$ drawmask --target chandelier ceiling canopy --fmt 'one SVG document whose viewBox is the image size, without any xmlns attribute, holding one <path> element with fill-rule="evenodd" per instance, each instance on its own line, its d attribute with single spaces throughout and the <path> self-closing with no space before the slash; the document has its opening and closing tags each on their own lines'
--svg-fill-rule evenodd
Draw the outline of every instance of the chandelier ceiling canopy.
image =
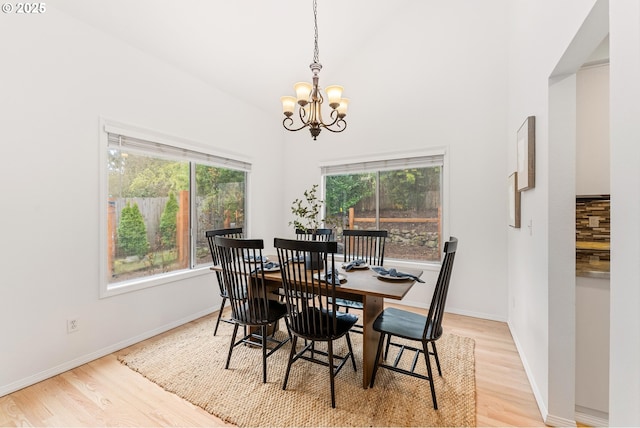
<svg viewBox="0 0 640 428">
<path fill-rule="evenodd" d="M 330 107 L 330 119 L 326 124 L 322 117 L 322 105 L 325 99 L 322 93 L 322 89 L 319 85 L 319 73 L 322 67 L 319 61 L 317 13 L 317 0 L 313 0 L 314 24 L 315 35 L 314 40 L 314 52 L 313 61 L 310 67 L 312 74 L 312 83 L 299 82 L 294 85 L 296 96 L 282 96 L 281 100 L 285 117 L 283 121 L 284 128 L 290 131 L 298 131 L 308 127 L 313 138 L 315 141 L 323 128 L 335 133 L 344 131 L 347 124 L 345 120 L 349 99 L 342 97 L 343 87 L 336 85 L 327 86 L 324 90 Z M 298 104 L 298 114 L 301 124 L 295 125 L 292 117 Z"/>
</svg>

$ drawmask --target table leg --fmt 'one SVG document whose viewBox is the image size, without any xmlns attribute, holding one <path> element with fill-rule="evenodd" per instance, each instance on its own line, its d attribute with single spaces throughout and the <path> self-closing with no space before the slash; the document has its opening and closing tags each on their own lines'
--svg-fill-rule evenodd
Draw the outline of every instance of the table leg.
<svg viewBox="0 0 640 428">
<path fill-rule="evenodd" d="M 373 324 L 378 315 L 383 311 L 384 305 L 384 299 L 381 297 L 366 295 L 363 298 L 363 361 L 362 365 L 363 377 L 363 388 L 367 389 L 369 386 L 374 366 L 380 334 L 373 329 Z"/>
</svg>

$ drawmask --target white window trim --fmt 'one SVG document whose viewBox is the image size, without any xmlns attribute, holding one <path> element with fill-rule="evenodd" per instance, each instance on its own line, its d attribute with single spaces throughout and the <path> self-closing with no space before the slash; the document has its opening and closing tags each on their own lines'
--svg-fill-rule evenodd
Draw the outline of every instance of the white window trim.
<svg viewBox="0 0 640 428">
<path fill-rule="evenodd" d="M 138 139 L 155 142 L 159 144 L 203 154 L 203 158 L 194 160 L 200 163 L 221 167 L 228 167 L 232 165 L 237 169 L 242 165 L 247 174 L 247 187 L 245 197 L 250 201 L 248 188 L 251 166 L 250 160 L 236 154 L 219 150 L 212 151 L 204 145 L 180 138 L 107 119 L 100 117 L 99 182 L 100 186 L 99 193 L 99 252 L 100 258 L 99 267 L 100 283 L 99 298 L 105 298 L 195 277 L 210 274 L 209 266 L 199 266 L 150 277 L 146 277 L 110 284 L 107 279 L 107 245 L 108 241 L 107 232 L 107 211 L 105 202 L 108 200 L 107 155 L 109 144 L 108 133 L 121 134 Z"/>
<path fill-rule="evenodd" d="M 448 151 L 448 146 L 439 146 L 417 151 L 393 152 L 378 153 L 326 161 L 319 164 L 321 172 L 321 182 L 325 183 L 323 178 L 328 175 L 365 172 L 367 164 L 376 165 L 377 170 L 385 170 L 379 166 L 385 162 L 389 169 L 395 169 L 402 168 L 402 161 L 406 159 L 411 167 L 411 159 L 438 156 L 442 157 L 443 172 L 442 177 L 442 223 L 442 236 L 444 240 L 448 240 L 450 235 L 450 171 Z M 394 259 L 394 263 L 401 267 L 412 267 L 432 271 L 439 271 L 442 262 L 398 260 Z M 325 188 L 323 184 L 320 199 L 325 200 Z"/>
</svg>

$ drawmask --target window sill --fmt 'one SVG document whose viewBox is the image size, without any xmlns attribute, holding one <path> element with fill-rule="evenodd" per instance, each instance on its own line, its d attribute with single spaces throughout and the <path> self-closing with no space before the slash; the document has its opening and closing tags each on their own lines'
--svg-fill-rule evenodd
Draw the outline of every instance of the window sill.
<svg viewBox="0 0 640 428">
<path fill-rule="evenodd" d="M 175 282 L 208 274 L 212 272 L 209 265 L 204 265 L 191 269 L 178 271 L 152 277 L 135 279 L 118 283 L 108 284 L 103 284 L 100 291 L 100 298 L 106 298 L 127 293 Z"/>
<path fill-rule="evenodd" d="M 385 259 L 385 265 L 391 265 L 399 267 L 405 267 L 417 269 L 420 269 L 424 271 L 439 271 L 441 267 L 441 262 L 415 261 L 409 261 L 397 259 Z"/>
</svg>

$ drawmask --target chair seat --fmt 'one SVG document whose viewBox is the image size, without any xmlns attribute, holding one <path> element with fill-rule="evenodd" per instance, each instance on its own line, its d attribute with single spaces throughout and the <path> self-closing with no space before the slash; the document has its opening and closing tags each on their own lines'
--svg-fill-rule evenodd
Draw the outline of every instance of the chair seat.
<svg viewBox="0 0 640 428">
<path fill-rule="evenodd" d="M 396 336 L 412 340 L 422 340 L 424 329 L 427 322 L 427 317 L 415 313 L 394 308 L 387 308 L 377 317 L 373 325 L 374 330 L 390 334 Z M 443 332 L 441 326 L 435 334 L 431 331 L 431 324 L 429 324 L 427 337 L 433 340 L 439 338 Z"/>
<path fill-rule="evenodd" d="M 273 300 L 267 300 L 267 310 L 266 317 L 256 318 L 254 313 L 248 309 L 252 306 L 257 307 L 256 305 L 264 305 L 264 299 L 253 299 L 252 303 L 247 302 L 241 307 L 242 308 L 231 316 L 234 321 L 249 325 L 257 325 L 273 323 L 286 315 L 287 311 L 286 304 Z"/>
<path fill-rule="evenodd" d="M 296 317 L 302 317 L 302 322 L 297 325 L 310 326 L 315 326 L 315 330 L 311 328 L 295 332 L 308 339 L 313 340 L 329 340 L 340 337 L 349 331 L 357 321 L 358 317 L 352 314 L 337 312 L 335 316 L 337 319 L 335 331 L 329 331 L 333 325 L 331 318 L 334 316 L 333 312 L 321 311 L 313 308 L 310 308 L 297 314 Z"/>
</svg>

